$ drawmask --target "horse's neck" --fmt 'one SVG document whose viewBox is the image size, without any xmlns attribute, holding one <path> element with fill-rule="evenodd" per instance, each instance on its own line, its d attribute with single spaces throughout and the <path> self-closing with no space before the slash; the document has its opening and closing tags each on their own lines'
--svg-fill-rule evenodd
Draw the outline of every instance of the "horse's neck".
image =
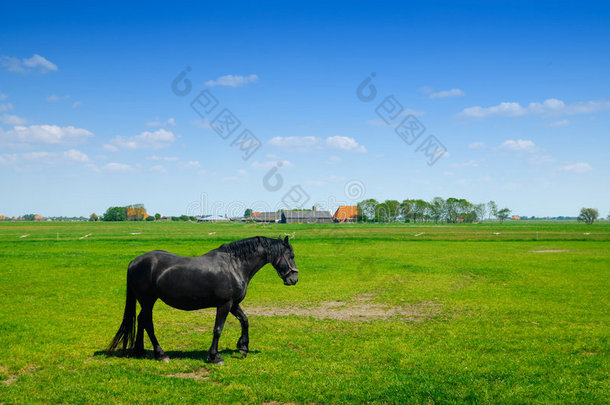
<svg viewBox="0 0 610 405">
<path fill-rule="evenodd" d="M 246 259 L 242 259 L 240 262 L 241 272 L 244 277 L 247 278 L 248 282 L 254 277 L 257 272 L 269 262 L 267 259 L 268 256 L 266 251 L 264 250 L 261 252 L 257 252 L 250 258 Z"/>
</svg>

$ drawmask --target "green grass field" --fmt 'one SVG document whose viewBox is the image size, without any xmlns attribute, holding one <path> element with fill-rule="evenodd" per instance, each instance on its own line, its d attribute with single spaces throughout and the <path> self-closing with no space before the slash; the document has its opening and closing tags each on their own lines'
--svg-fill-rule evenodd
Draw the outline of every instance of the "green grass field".
<svg viewBox="0 0 610 405">
<path fill-rule="evenodd" d="M 471 225 L 289 225 L 156 223 L 0 223 L 0 403 L 107 403 L 195 402 L 206 403 L 291 403 L 532 402 L 607 403 L 610 396 L 610 224 L 521 222 Z M 219 344 L 226 366 L 210 365 L 203 361 L 212 338 L 214 309 L 183 313 L 158 302 L 154 312 L 156 334 L 172 362 L 107 356 L 102 352 L 120 325 L 124 306 L 126 267 L 135 256 L 157 248 L 183 255 L 198 256 L 223 243 L 255 235 L 272 236 L 291 232 L 301 281 L 294 287 L 286 287 L 271 266 L 264 267 L 253 280 L 242 306 L 250 319 L 250 354 L 245 360 L 233 351 L 240 333 L 239 323 L 230 315 Z"/>
</svg>

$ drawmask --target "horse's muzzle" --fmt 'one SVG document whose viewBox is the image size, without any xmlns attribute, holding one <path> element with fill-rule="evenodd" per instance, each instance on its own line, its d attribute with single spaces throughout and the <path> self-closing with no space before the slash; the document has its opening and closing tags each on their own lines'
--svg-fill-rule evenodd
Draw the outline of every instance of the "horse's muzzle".
<svg viewBox="0 0 610 405">
<path fill-rule="evenodd" d="M 284 279 L 284 284 L 288 286 L 290 286 L 295 285 L 298 281 L 298 272 L 296 271 L 291 271 L 289 275 Z"/>
</svg>

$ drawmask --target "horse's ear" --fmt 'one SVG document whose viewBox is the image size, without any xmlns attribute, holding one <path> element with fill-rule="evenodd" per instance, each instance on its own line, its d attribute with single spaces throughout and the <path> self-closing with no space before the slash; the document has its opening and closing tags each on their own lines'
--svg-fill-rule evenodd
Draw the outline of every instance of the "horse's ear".
<svg viewBox="0 0 610 405">
<path fill-rule="evenodd" d="M 282 240 L 281 235 L 278 235 L 278 240 L 282 241 L 280 240 Z"/>
<path fill-rule="evenodd" d="M 287 236 L 285 236 L 284 241 L 283 241 L 285 245 L 287 245 L 288 247 L 289 243 L 289 237 Z"/>
</svg>

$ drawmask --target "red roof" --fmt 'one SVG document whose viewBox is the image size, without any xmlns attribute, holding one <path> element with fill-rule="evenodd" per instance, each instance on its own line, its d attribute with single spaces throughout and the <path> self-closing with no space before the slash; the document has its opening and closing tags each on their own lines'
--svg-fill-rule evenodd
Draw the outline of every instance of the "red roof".
<svg viewBox="0 0 610 405">
<path fill-rule="evenodd" d="M 333 216 L 333 220 L 340 222 L 344 222 L 348 220 L 352 220 L 356 218 L 358 214 L 357 206 L 339 206 L 339 207 Z"/>
</svg>

